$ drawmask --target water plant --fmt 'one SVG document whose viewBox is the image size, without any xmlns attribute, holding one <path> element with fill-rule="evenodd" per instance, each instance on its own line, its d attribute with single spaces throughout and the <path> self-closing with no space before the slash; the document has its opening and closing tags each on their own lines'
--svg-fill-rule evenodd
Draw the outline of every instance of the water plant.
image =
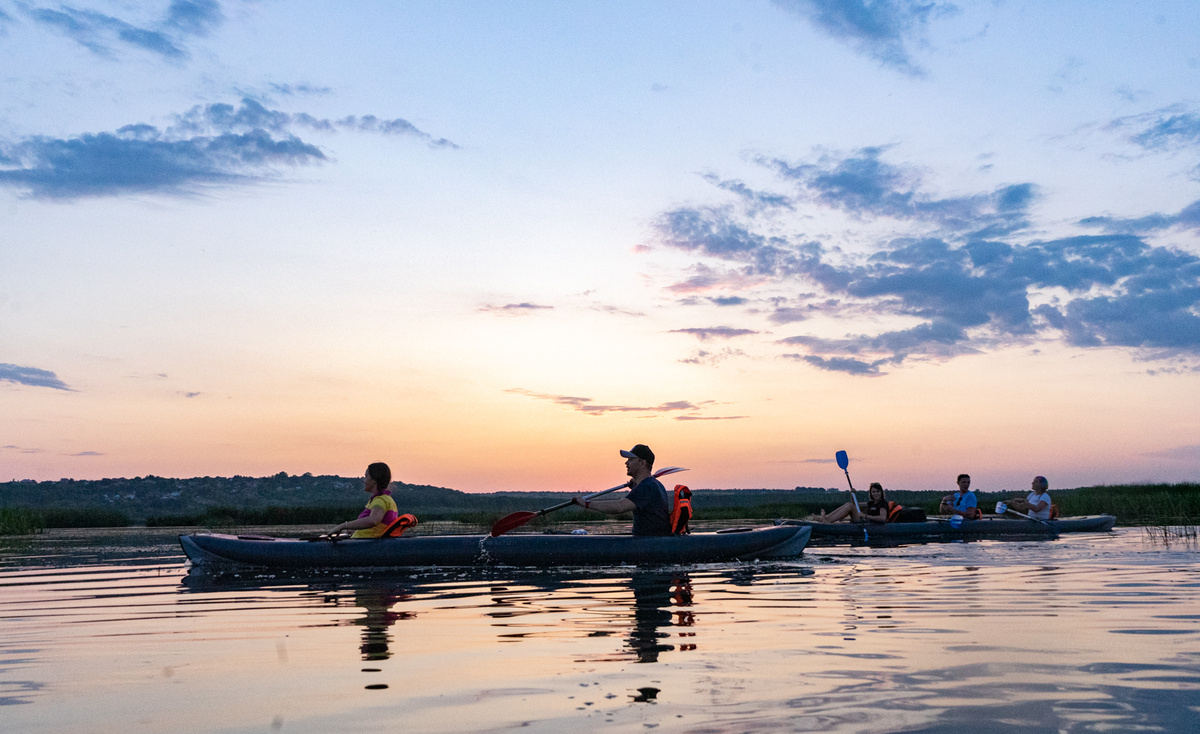
<svg viewBox="0 0 1200 734">
<path fill-rule="evenodd" d="M 6 508 L 0 508 L 0 535 L 22 535 L 42 532 L 45 526 L 41 513 L 25 508 Z"/>
</svg>

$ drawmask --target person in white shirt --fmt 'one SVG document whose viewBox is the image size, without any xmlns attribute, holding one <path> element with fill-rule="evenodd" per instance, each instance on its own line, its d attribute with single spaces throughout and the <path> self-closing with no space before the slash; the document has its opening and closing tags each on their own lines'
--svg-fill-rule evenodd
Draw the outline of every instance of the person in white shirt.
<svg viewBox="0 0 1200 734">
<path fill-rule="evenodd" d="M 1014 498 L 1007 503 L 1010 509 L 1028 513 L 1030 517 L 1042 520 L 1049 520 L 1051 512 L 1051 499 L 1048 493 L 1048 480 L 1042 476 L 1036 476 L 1032 481 L 1030 493 L 1024 498 Z"/>
</svg>

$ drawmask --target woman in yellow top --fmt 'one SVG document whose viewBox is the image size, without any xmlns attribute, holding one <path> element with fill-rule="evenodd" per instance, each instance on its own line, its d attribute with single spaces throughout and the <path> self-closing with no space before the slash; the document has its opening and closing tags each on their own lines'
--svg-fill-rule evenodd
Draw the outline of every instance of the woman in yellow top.
<svg viewBox="0 0 1200 734">
<path fill-rule="evenodd" d="M 365 508 L 357 519 L 339 524 L 330 533 L 334 534 L 348 530 L 354 530 L 352 538 L 377 538 L 399 517 L 397 507 L 388 488 L 391 482 L 391 471 L 386 463 L 379 462 L 368 465 L 364 479 L 364 489 L 370 496 Z"/>
</svg>

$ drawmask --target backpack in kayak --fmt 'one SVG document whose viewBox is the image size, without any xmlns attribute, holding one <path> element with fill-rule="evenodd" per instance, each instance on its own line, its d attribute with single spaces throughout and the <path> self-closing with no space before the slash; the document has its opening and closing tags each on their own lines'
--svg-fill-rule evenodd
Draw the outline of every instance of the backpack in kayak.
<svg viewBox="0 0 1200 734">
<path fill-rule="evenodd" d="M 903 523 L 926 522 L 927 519 L 925 511 L 919 507 L 902 507 L 893 522 Z"/>
</svg>

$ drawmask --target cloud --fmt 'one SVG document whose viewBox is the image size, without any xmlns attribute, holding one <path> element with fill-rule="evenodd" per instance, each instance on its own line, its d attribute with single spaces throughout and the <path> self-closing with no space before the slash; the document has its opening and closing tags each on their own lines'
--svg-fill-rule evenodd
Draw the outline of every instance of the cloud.
<svg viewBox="0 0 1200 734">
<path fill-rule="evenodd" d="M 21 447 L 14 445 L 6 445 L 4 446 L 0 446 L 0 450 L 14 451 L 18 453 L 27 454 L 34 454 L 43 453 L 43 450 L 39 448 L 31 448 Z"/>
<path fill-rule="evenodd" d="M 325 96 L 331 94 L 333 90 L 330 87 L 313 85 L 308 83 L 290 84 L 283 84 L 271 83 L 269 86 L 272 92 L 284 96 Z"/>
<path fill-rule="evenodd" d="M 75 457 L 84 457 L 103 456 L 104 454 L 100 452 L 92 451 L 82 451 L 76 453 L 68 454 L 68 456 Z"/>
<path fill-rule="evenodd" d="M 224 16 L 218 3 L 214 0 L 172 0 L 163 23 L 164 26 L 176 29 L 185 34 L 201 36 L 206 35 L 218 26 L 224 21 Z"/>
<path fill-rule="evenodd" d="M 37 24 L 59 31 L 93 53 L 109 58 L 115 57 L 113 46 L 122 45 L 149 52 L 174 61 L 186 59 L 189 55 L 184 45 L 189 36 L 206 36 L 225 20 L 218 3 L 213 0 L 172 0 L 161 20 L 146 26 L 139 26 L 113 16 L 63 5 L 55 9 L 45 7 L 23 6 L 24 13 Z"/>
<path fill-rule="evenodd" d="M 781 208 L 788 209 L 792 208 L 792 203 L 790 198 L 784 195 L 761 192 L 750 188 L 742 182 L 737 180 L 724 180 L 714 174 L 705 174 L 704 179 L 710 183 L 743 199 L 750 207 L 750 211 L 755 212 L 762 210 L 772 210 Z"/>
<path fill-rule="evenodd" d="M 733 416 L 706 416 L 684 415 L 674 417 L 674 420 L 681 421 L 701 421 L 724 420 L 735 420 L 744 419 L 748 417 L 743 415 Z"/>
<path fill-rule="evenodd" d="M 351 115 L 338 119 L 319 118 L 305 113 L 293 114 L 267 108 L 260 102 L 250 97 L 244 97 L 239 106 L 223 103 L 200 105 L 177 117 L 175 123 L 167 132 L 178 135 L 233 133 L 263 130 L 282 135 L 298 126 L 322 132 L 350 131 L 409 136 L 422 140 L 431 147 L 459 149 L 458 145 L 444 138 L 436 138 L 404 118 L 382 119 L 374 115 Z"/>
<path fill-rule="evenodd" d="M 1195 201 L 1174 214 L 1155 213 L 1135 218 L 1121 218 L 1106 216 L 1093 216 L 1080 219 L 1078 224 L 1085 227 L 1098 228 L 1109 233 L 1132 234 L 1145 234 L 1178 226 L 1183 229 L 1200 230 L 1200 201 Z"/>
<path fill-rule="evenodd" d="M 700 349 L 695 352 L 689 357 L 678 361 L 683 364 L 691 364 L 709 366 L 715 366 L 721 362 L 732 357 L 743 357 L 747 354 L 742 350 L 729 348 L 725 348 L 717 352 L 711 352 L 707 350 Z"/>
<path fill-rule="evenodd" d="M 1131 136 L 1133 142 L 1147 149 L 1156 150 L 1195 146 L 1200 143 L 1200 115 L 1189 112 L 1169 113 L 1165 111 L 1152 113 L 1153 119 L 1148 120 L 1142 129 Z"/>
<path fill-rule="evenodd" d="M 780 177 L 793 182 L 814 202 L 862 218 L 884 217 L 901 220 L 930 222 L 946 230 L 986 237 L 1007 234 L 1028 226 L 1028 209 L 1037 197 L 1036 187 L 1030 183 L 1004 185 L 990 192 L 961 197 L 937 197 L 921 191 L 922 178 L 917 170 L 886 163 L 880 158 L 887 148 L 868 146 L 849 156 L 826 155 L 816 162 L 794 165 L 782 159 L 759 159 L 759 163 L 775 170 Z"/>
<path fill-rule="evenodd" d="M 749 329 L 729 327 L 721 326 L 723 327 L 689 328 L 671 330 L 670 333 L 679 333 L 688 334 L 694 336 L 701 341 L 707 341 L 711 339 L 727 339 L 756 334 L 760 332 Z"/>
<path fill-rule="evenodd" d="M 924 28 L 932 17 L 953 14 L 957 10 L 954 5 L 900 0 L 773 0 L 774 4 L 808 20 L 819 30 L 840 41 L 848 43 L 857 51 L 887 66 L 912 76 L 921 76 L 925 73 L 912 59 L 908 49 L 911 44 L 921 42 Z"/>
<path fill-rule="evenodd" d="M 324 130 L 347 129 L 416 135 L 436 147 L 450 147 L 449 141 L 436 140 L 403 120 L 379 121 L 363 126 L 363 118 L 346 118 L 337 122 L 270 109 L 247 97 L 237 107 L 225 103 L 198 106 L 177 117 L 174 124 L 162 130 L 146 123 L 129 124 L 113 132 L 87 134 L 65 139 L 38 136 L 0 147 L 0 185 L 18 189 L 33 198 L 58 200 L 143 193 L 187 195 L 207 187 L 245 185 L 271 179 L 281 167 L 323 163 L 329 159 L 318 147 L 297 137 L 291 129 L 301 127 Z"/>
<path fill-rule="evenodd" d="M 59 390 L 72 391 L 70 387 L 60 380 L 54 372 L 37 368 L 20 366 L 13 364 L 0 363 L 0 382 L 9 382 L 22 385 L 38 387 L 46 387 Z"/>
<path fill-rule="evenodd" d="M 553 306 L 530 303 L 531 302 L 523 302 L 519 303 L 511 303 L 500 306 L 492 305 L 486 305 L 479 308 L 478 311 L 486 313 L 495 313 L 503 315 L 520 315 L 532 313 L 545 310 L 550 310 L 554 308 Z"/>
<path fill-rule="evenodd" d="M 773 158 L 759 161 L 799 188 L 794 221 L 804 226 L 824 211 L 838 210 L 883 233 L 864 252 L 848 253 L 826 242 L 845 235 L 788 234 L 777 219 L 762 233 L 754 206 L 718 205 L 677 208 L 662 213 L 654 225 L 659 244 L 700 257 L 672 289 L 690 291 L 720 287 L 735 298 L 776 288 L 808 290 L 801 297 L 773 298 L 766 319 L 774 324 L 829 324 L 841 319 L 887 325 L 873 333 L 850 333 L 837 338 L 801 333 L 778 339 L 776 344 L 805 349 L 780 355 L 823 370 L 871 377 L 910 360 L 945 360 L 1007 346 L 1052 339 L 1079 348 L 1126 348 L 1145 359 L 1200 358 L 1200 257 L 1185 250 L 1151 243 L 1137 233 L 1118 231 L 1040 239 L 1030 236 L 1030 207 L 1038 195 L 1034 184 L 1015 184 L 967 196 L 939 197 L 929 192 L 914 169 L 884 162 L 881 148 L 868 148 L 841 157 L 826 153 L 814 162 L 791 164 Z M 1174 214 L 1151 214 L 1139 220 L 1143 229 L 1174 225 L 1200 229 L 1199 201 Z M 1135 230 L 1130 220 L 1090 216 L 1079 220 L 1083 226 Z M 741 326 L 746 337 L 760 330 Z"/>
<path fill-rule="evenodd" d="M 536 399 L 549 401 L 589 415 L 603 415 L 609 413 L 654 413 L 658 414 L 675 412 L 699 410 L 702 406 L 688 401 L 673 401 L 654 406 L 631 406 L 596 404 L 593 398 L 559 395 L 540 393 L 519 388 L 511 388 L 504 392 L 526 396 Z"/>
<path fill-rule="evenodd" d="M 1190 445 L 1178 446 L 1154 452 L 1147 452 L 1140 455 L 1147 457 L 1181 461 L 1200 461 L 1200 445 Z"/>
<path fill-rule="evenodd" d="M 632 311 L 615 306 L 604 304 L 594 304 L 588 307 L 591 310 L 611 315 L 627 316 L 634 317 L 645 317 L 647 313 L 639 311 Z"/>
</svg>

